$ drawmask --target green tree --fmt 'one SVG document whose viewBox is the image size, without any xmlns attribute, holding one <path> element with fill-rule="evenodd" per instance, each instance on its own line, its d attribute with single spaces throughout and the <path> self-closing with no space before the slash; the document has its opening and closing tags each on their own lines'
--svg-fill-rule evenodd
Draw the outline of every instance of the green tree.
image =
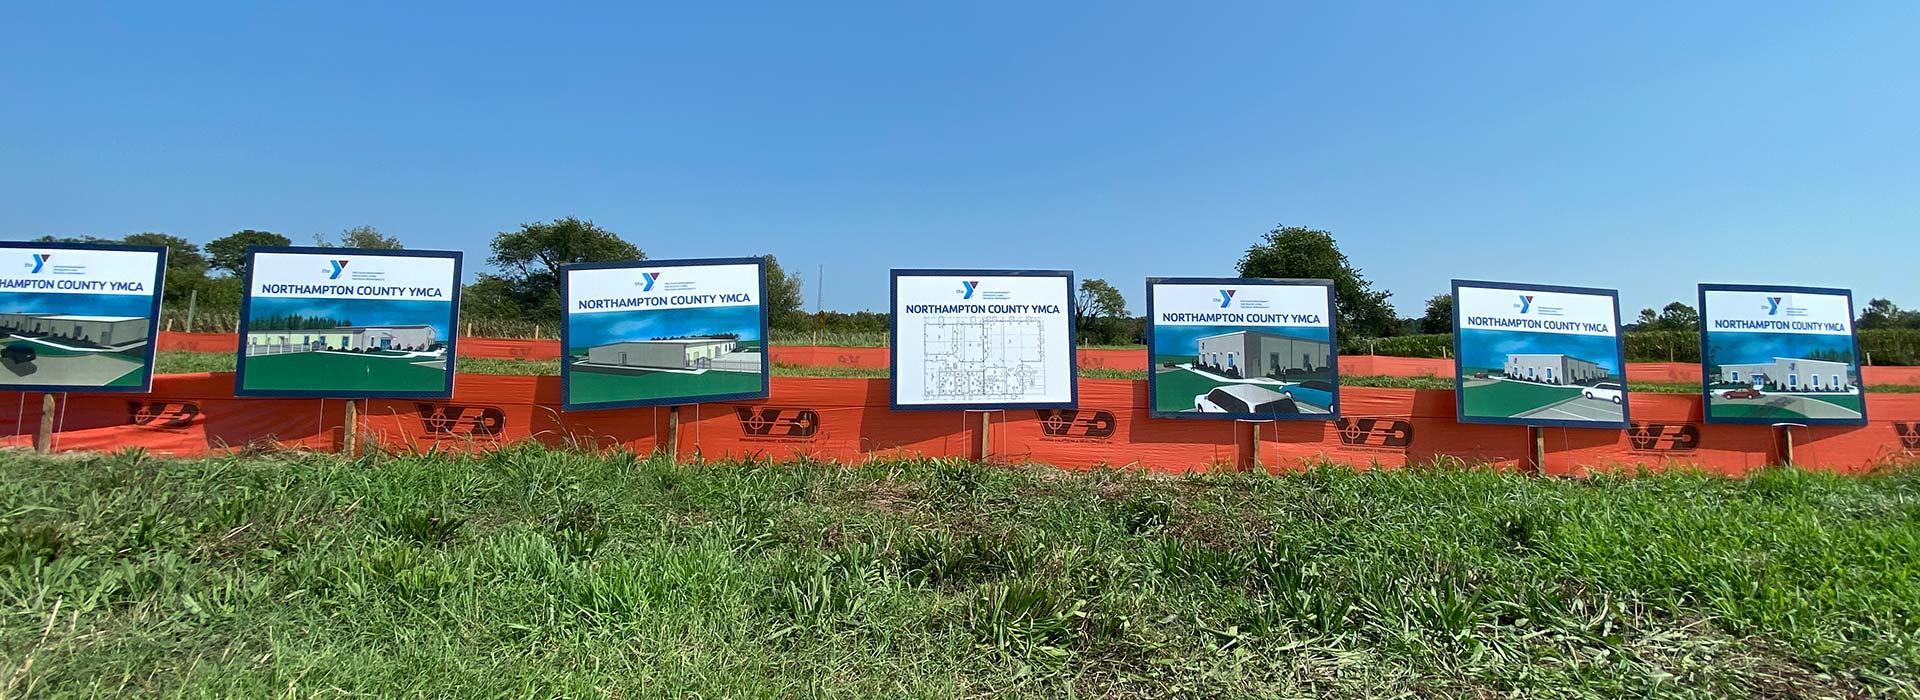
<svg viewBox="0 0 1920 700">
<path fill-rule="evenodd" d="M 1450 293 L 1434 295 L 1428 299 L 1423 317 L 1419 321 L 1419 332 L 1427 334 L 1440 334 L 1451 333 L 1453 329 L 1453 317 L 1454 299 Z"/>
<path fill-rule="evenodd" d="M 317 247 L 329 247 L 396 250 L 405 248 L 397 237 L 383 235 L 375 226 L 363 225 L 343 230 L 332 240 L 328 240 L 324 235 L 316 234 L 315 239 Z"/>
<path fill-rule="evenodd" d="M 1920 310 L 1911 310 L 1903 309 L 1889 299 L 1877 298 L 1869 301 L 1856 321 L 1856 326 L 1863 330 L 1898 328 L 1920 328 Z"/>
<path fill-rule="evenodd" d="M 246 261 L 245 251 L 250 246 L 289 246 L 292 242 L 285 236 L 265 231 L 246 229 L 208 242 L 204 247 L 210 268 L 224 271 L 232 275 L 239 275 Z"/>
<path fill-rule="evenodd" d="M 518 230 L 498 233 L 492 242 L 488 262 L 496 268 L 494 272 L 481 274 L 477 281 L 463 289 L 463 312 L 479 317 L 517 318 L 556 323 L 562 314 L 559 281 L 560 266 L 573 263 L 645 260 L 645 254 L 636 246 L 586 220 L 568 217 L 550 222 L 523 224 Z"/>
<path fill-rule="evenodd" d="M 766 301 L 770 326 L 787 330 L 803 330 L 807 328 L 809 317 L 803 310 L 802 279 L 787 274 L 771 253 L 764 256 L 766 264 Z"/>
<path fill-rule="evenodd" d="M 1239 275 L 1247 277 L 1331 279 L 1334 284 L 1339 333 L 1344 337 L 1380 337 L 1396 335 L 1400 330 L 1398 320 L 1389 302 L 1391 292 L 1373 290 L 1370 283 L 1339 249 L 1332 234 L 1326 231 L 1301 227 L 1282 226 L 1272 230 L 1258 243 L 1249 247 L 1238 263 Z"/>
<path fill-rule="evenodd" d="M 196 289 L 206 286 L 209 262 L 198 246 L 181 237 L 162 233 L 144 232 L 126 236 L 120 242 L 130 245 L 162 246 L 168 248 L 168 255 L 163 302 L 169 304 L 185 304 Z"/>
<path fill-rule="evenodd" d="M 1676 301 L 1670 303 L 1657 312 L 1650 308 L 1641 309 L 1634 325 L 1634 330 L 1647 331 L 1690 331 L 1697 330 L 1699 319 L 1698 311 L 1685 303 Z"/>
<path fill-rule="evenodd" d="M 1132 342 L 1136 339 L 1129 332 L 1129 325 L 1123 321 L 1127 313 L 1125 298 L 1117 288 L 1101 278 L 1081 279 L 1075 299 L 1075 324 L 1081 344 L 1114 344 Z"/>
</svg>

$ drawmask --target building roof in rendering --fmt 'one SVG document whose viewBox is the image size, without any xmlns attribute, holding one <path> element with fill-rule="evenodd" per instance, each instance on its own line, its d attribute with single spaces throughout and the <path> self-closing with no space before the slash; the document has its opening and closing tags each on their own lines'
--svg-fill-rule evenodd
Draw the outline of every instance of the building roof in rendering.
<svg viewBox="0 0 1920 700">
<path fill-rule="evenodd" d="M 58 320 L 88 322 L 118 322 L 138 320 L 145 320 L 146 317 L 118 316 L 67 315 L 29 314 L 29 315 L 46 320 Z"/>
<path fill-rule="evenodd" d="M 594 347 L 605 347 L 628 344 L 682 345 L 699 345 L 728 342 L 737 342 L 737 338 L 715 337 L 696 337 L 694 338 L 659 339 L 617 341 L 600 345 Z"/>
</svg>

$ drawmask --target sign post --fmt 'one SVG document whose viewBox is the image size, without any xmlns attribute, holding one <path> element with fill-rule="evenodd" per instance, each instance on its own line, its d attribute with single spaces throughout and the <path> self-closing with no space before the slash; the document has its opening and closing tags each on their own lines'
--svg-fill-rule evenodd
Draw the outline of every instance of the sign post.
<svg viewBox="0 0 1920 700">
<path fill-rule="evenodd" d="M 889 343 L 890 409 L 898 411 L 962 411 L 965 426 L 978 414 L 977 439 L 968 452 L 982 462 L 991 457 L 991 415 L 1010 409 L 1075 409 L 1078 397 L 1072 272 L 1061 270 L 1012 270 L 892 269 Z"/>
<path fill-rule="evenodd" d="M 1454 351 L 1456 367 L 1456 415 L 1459 423 L 1517 425 L 1527 427 L 1527 468 L 1539 476 L 1546 473 L 1545 427 L 1626 429 L 1629 425 L 1630 407 L 1616 290 L 1454 280 Z"/>
</svg>

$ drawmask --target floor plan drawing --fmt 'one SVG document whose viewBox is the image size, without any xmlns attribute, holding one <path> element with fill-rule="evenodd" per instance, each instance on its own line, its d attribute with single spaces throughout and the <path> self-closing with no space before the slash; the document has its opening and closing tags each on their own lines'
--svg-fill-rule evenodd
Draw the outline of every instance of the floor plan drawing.
<svg viewBox="0 0 1920 700">
<path fill-rule="evenodd" d="M 984 317 L 967 315 L 928 316 L 923 324 L 925 397 L 963 402 L 986 400 L 1024 400 L 1044 396 L 1046 391 L 1045 319 L 1037 316 Z"/>
</svg>

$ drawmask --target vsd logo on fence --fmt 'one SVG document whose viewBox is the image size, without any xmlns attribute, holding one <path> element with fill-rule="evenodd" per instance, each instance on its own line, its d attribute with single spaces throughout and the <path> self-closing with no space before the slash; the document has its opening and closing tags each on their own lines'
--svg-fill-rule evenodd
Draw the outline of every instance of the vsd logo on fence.
<svg viewBox="0 0 1920 700">
<path fill-rule="evenodd" d="M 1108 441 L 1117 433 L 1117 418 L 1113 412 L 1099 409 L 1036 410 L 1043 432 L 1042 437 L 1046 439 Z"/>
<path fill-rule="evenodd" d="M 810 441 L 817 433 L 822 423 L 819 414 L 815 409 L 756 406 L 734 406 L 746 440 Z"/>
<path fill-rule="evenodd" d="M 494 406 L 488 406 L 415 403 L 426 434 L 435 438 L 490 437 L 502 433 L 506 424 L 504 410 Z"/>
<path fill-rule="evenodd" d="M 1903 447 L 1910 450 L 1920 450 L 1920 422 L 1894 422 L 1894 428 Z"/>
<path fill-rule="evenodd" d="M 1691 424 L 1665 424 L 1636 422 L 1626 431 L 1630 441 L 1631 449 L 1638 451 L 1665 452 L 1686 452 L 1696 449 L 1700 441 L 1701 432 L 1698 426 Z"/>
<path fill-rule="evenodd" d="M 1405 448 L 1411 444 L 1414 431 L 1412 424 L 1409 420 L 1381 418 L 1339 418 L 1337 424 L 1341 444 L 1349 446 L 1379 448 Z"/>
<path fill-rule="evenodd" d="M 191 425 L 202 413 L 197 404 L 186 402 L 152 401 L 128 401 L 129 424 L 152 429 L 182 429 Z"/>
</svg>

